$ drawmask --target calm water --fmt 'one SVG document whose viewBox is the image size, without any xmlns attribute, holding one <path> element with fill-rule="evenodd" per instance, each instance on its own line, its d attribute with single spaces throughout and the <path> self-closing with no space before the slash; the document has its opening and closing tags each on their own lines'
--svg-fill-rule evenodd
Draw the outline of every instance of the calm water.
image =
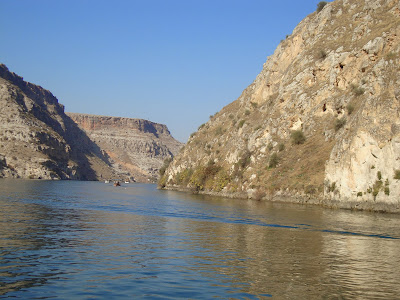
<svg viewBox="0 0 400 300">
<path fill-rule="evenodd" d="M 400 299 L 400 217 L 396 215 L 363 213 L 293 205 L 272 204 L 251 201 L 195 196 L 174 192 L 156 190 L 155 185 L 129 184 L 118 188 L 98 182 L 0 180 L 0 297 L 13 297 L 27 299 L 47 298 L 76 299 L 144 298 L 151 299 L 214 299 Z"/>
</svg>

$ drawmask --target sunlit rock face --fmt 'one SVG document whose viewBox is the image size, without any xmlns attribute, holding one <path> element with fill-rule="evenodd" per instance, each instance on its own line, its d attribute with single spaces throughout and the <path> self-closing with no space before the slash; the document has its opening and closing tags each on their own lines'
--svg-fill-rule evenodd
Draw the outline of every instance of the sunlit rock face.
<svg viewBox="0 0 400 300">
<path fill-rule="evenodd" d="M 216 193 L 228 196 L 319 203 L 335 206 L 377 210 L 398 210 L 400 181 L 395 174 L 400 168 L 400 120 L 399 116 L 400 94 L 400 5 L 398 1 L 364 0 L 338 0 L 327 4 L 324 8 L 309 15 L 279 45 L 272 56 L 268 57 L 261 72 L 240 97 L 213 116 L 192 135 L 183 151 L 175 158 L 160 181 L 160 185 L 167 188 L 186 189 L 207 193 Z M 296 140 L 293 131 L 302 132 L 304 140 Z"/>
<path fill-rule="evenodd" d="M 174 139 L 165 125 L 154 123 L 146 120 L 116 117 L 101 116 L 75 113 L 66 113 L 90 138 L 103 152 L 108 158 L 114 169 L 121 173 L 120 177 L 133 179 L 144 182 L 157 180 L 158 176 L 158 171 L 162 165 L 164 160 L 172 157 L 178 153 L 183 144 Z"/>
<path fill-rule="evenodd" d="M 179 150 L 182 145 L 171 136 L 166 126 L 143 120 L 112 117 L 104 117 L 76 114 L 64 114 L 64 107 L 51 92 L 31 83 L 25 82 L 23 78 L 9 71 L 5 65 L 0 65 L 0 177 L 43 179 L 67 179 L 90 180 L 113 179 L 127 179 L 147 182 L 156 180 L 160 168 L 164 159 L 173 157 Z"/>
<path fill-rule="evenodd" d="M 41 87 L 25 81 L 19 76 L 9 71 L 5 65 L 0 65 L 0 177 L 43 179 L 65 179 L 96 180 L 103 174 L 111 176 L 115 173 L 107 160 L 84 133 L 64 112 L 64 107 L 52 93 Z"/>
</svg>

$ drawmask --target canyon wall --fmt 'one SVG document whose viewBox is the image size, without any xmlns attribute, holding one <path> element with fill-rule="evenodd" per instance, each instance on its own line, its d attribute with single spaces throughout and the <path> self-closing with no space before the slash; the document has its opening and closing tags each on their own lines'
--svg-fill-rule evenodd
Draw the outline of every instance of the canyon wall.
<svg viewBox="0 0 400 300">
<path fill-rule="evenodd" d="M 52 93 L 39 86 L 26 82 L 23 78 L 9 71 L 5 65 L 1 64 L 0 69 L 0 177 L 43 179 L 62 179 L 95 180 L 101 177 L 101 174 L 112 177 L 115 173 L 108 160 L 101 151 L 87 136 L 64 112 L 64 107 Z"/>
<path fill-rule="evenodd" d="M 158 171 L 163 164 L 164 160 L 170 159 L 178 153 L 183 144 L 174 139 L 165 125 L 155 123 L 146 120 L 116 117 L 101 116 L 76 113 L 66 113 L 89 137 L 103 152 L 110 162 L 113 167 L 121 174 L 120 177 L 143 182 L 156 181 L 158 177 Z"/>
<path fill-rule="evenodd" d="M 213 116 L 192 135 L 183 151 L 171 163 L 159 183 L 160 187 L 170 189 L 179 189 L 226 196 L 320 204 L 329 206 L 400 212 L 400 119 L 399 115 L 400 101 L 400 1 L 388 0 L 336 0 L 306 17 L 279 45 L 272 56 L 268 57 L 261 72 L 250 86 L 244 90 L 240 97 Z"/>
<path fill-rule="evenodd" d="M 82 180 L 127 179 L 145 182 L 154 181 L 158 178 L 158 169 L 162 166 L 164 159 L 171 158 L 179 151 L 182 144 L 172 138 L 166 126 L 148 121 L 136 119 L 97 116 L 71 113 L 67 115 L 64 111 L 64 107 L 51 92 L 31 83 L 24 81 L 23 78 L 8 70 L 5 65 L 0 64 L 0 177 L 42 179 L 71 179 Z"/>
</svg>

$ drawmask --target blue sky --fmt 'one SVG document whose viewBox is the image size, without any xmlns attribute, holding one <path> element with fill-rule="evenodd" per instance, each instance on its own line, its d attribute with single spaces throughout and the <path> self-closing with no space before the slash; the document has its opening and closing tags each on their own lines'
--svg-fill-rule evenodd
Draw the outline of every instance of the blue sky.
<svg viewBox="0 0 400 300">
<path fill-rule="evenodd" d="M 146 119 L 167 125 L 173 136 L 182 142 L 213 114 L 238 98 L 243 90 L 255 79 L 267 57 L 273 53 L 280 40 L 284 39 L 304 17 L 316 10 L 318 1 L 281 0 L 277 1 L 255 0 L 68 0 L 0 0 L 0 63 L 6 64 L 8 68 L 28 81 L 39 85 L 51 91 L 66 107 L 66 111 Z"/>
</svg>

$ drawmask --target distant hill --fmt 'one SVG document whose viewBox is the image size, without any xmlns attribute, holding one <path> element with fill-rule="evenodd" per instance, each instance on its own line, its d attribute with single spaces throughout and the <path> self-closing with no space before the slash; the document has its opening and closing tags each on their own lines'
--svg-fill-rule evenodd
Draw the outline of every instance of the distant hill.
<svg viewBox="0 0 400 300">
<path fill-rule="evenodd" d="M 103 152 L 113 167 L 117 171 L 126 178 L 132 177 L 136 180 L 141 181 L 156 181 L 159 175 L 158 171 L 163 164 L 164 160 L 171 158 L 178 153 L 183 144 L 174 139 L 165 125 L 154 123 L 146 120 L 116 117 L 102 116 L 74 113 L 66 113 L 89 137 Z"/>
<path fill-rule="evenodd" d="M 400 97 L 400 10 L 399 1 L 383 0 L 335 0 L 307 17 L 279 45 L 272 56 L 268 58 L 261 72 L 250 86 L 245 89 L 240 97 L 213 116 L 192 135 L 183 151 L 174 159 L 159 182 L 160 187 L 236 197 L 323 204 L 330 206 L 362 209 L 400 211 Z"/>
<path fill-rule="evenodd" d="M 64 106 L 48 91 L 39 86 L 24 81 L 23 78 L 9 71 L 5 65 L 0 64 L 0 177 L 43 179 L 62 179 L 95 180 L 107 178 L 136 178 L 140 181 L 154 180 L 155 175 L 164 158 L 170 158 L 178 151 L 180 143 L 173 140 L 165 126 L 141 120 L 134 121 L 144 126 L 135 128 L 125 126 L 126 135 L 134 134 L 139 144 L 141 133 L 145 146 L 150 139 L 156 146 L 147 146 L 149 154 L 147 160 L 141 159 L 135 160 L 135 151 L 143 151 L 137 147 L 124 151 L 125 157 L 119 156 L 120 151 L 111 152 L 107 149 L 102 149 L 96 141 L 92 141 L 85 131 L 80 128 L 64 111 Z M 110 134 L 115 134 L 115 127 L 119 127 L 117 120 L 127 120 L 114 118 L 114 123 L 108 124 L 114 128 L 109 130 Z M 94 118 L 87 116 L 73 114 L 76 120 Z M 128 163 L 138 169 L 123 168 Z M 106 130 L 103 125 L 104 138 L 106 138 Z M 121 146 L 115 143 L 116 148 Z"/>
</svg>

